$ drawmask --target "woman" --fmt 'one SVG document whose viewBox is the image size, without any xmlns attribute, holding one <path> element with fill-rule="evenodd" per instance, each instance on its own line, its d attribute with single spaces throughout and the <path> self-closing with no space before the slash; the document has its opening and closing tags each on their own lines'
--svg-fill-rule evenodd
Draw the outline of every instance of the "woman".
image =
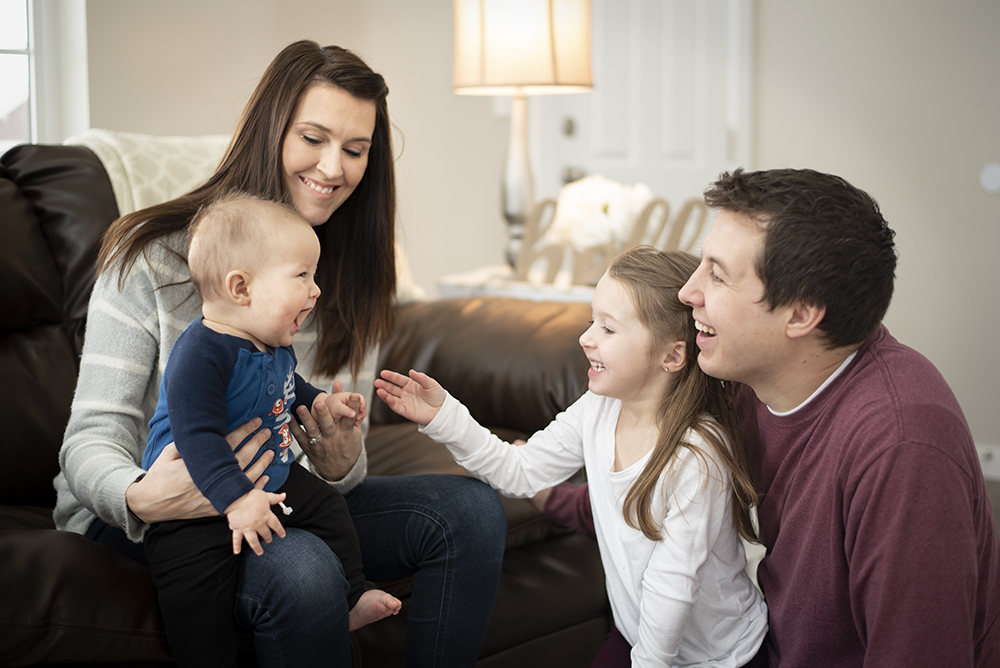
<svg viewBox="0 0 1000 668">
<path fill-rule="evenodd" d="M 233 190 L 291 203 L 315 229 L 323 247 L 317 281 L 323 291 L 312 325 L 317 331 L 314 345 L 295 344 L 303 377 L 332 376 L 346 365 L 356 377 L 367 355 L 390 329 L 395 280 L 394 249 L 395 191 L 385 80 L 347 50 L 303 41 L 288 46 L 271 63 L 250 99 L 219 169 L 205 184 L 185 196 L 121 218 L 109 228 L 99 259 L 99 274 L 92 298 L 77 390 L 60 457 L 62 471 L 57 478 L 56 525 L 135 555 L 148 523 L 214 514 L 171 446 L 145 474 L 139 467 L 163 369 L 175 338 L 201 310 L 186 267 L 187 226 L 199 207 Z M 366 478 L 366 452 L 339 439 L 331 416 L 321 414 L 317 423 L 306 412 L 295 435 L 313 470 L 345 494 L 359 537 L 367 576 L 377 580 L 415 575 L 407 632 L 408 665 L 473 665 L 486 628 L 499 579 L 505 529 L 501 505 L 495 493 L 476 481 L 456 476 L 410 476 Z M 239 623 L 253 630 L 260 665 L 317 665 L 349 656 L 343 568 L 328 548 L 308 534 L 289 530 L 286 538 L 272 541 L 262 558 L 242 558 L 235 614 Z M 239 453 L 245 466 L 267 435 L 258 433 Z M 249 423 L 229 436 L 234 447 L 260 424 Z M 267 463 L 265 455 L 247 474 L 255 481 Z"/>
</svg>

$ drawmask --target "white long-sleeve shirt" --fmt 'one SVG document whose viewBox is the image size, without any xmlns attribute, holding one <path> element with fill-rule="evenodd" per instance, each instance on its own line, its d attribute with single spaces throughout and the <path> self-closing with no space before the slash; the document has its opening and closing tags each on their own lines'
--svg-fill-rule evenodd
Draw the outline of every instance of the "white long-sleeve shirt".
<svg viewBox="0 0 1000 668">
<path fill-rule="evenodd" d="M 505 495 L 526 498 L 568 478 L 582 466 L 586 467 L 596 533 L 606 576 L 606 585 L 616 627 L 632 646 L 632 666 L 689 666 L 740 667 L 754 657 L 767 631 L 767 609 L 745 571 L 745 552 L 731 521 L 731 486 L 727 470 L 710 447 L 693 431 L 686 437 L 704 453 L 707 462 L 688 448 L 682 448 L 656 487 L 652 516 L 662 522 L 664 539 L 654 542 L 626 524 L 622 510 L 626 493 L 644 467 L 649 455 L 622 471 L 614 471 L 615 429 L 621 409 L 621 401 L 587 393 L 521 447 L 504 442 L 476 423 L 466 408 L 449 395 L 437 416 L 420 430 L 446 446 L 461 466 Z"/>
</svg>

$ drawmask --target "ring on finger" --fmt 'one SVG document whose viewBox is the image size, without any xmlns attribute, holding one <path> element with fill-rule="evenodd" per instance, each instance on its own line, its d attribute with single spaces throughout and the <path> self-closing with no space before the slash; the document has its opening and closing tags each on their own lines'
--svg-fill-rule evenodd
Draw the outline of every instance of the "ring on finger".
<svg viewBox="0 0 1000 668">
<path fill-rule="evenodd" d="M 322 436 L 322 431 L 320 431 L 316 436 L 308 438 L 308 440 L 309 444 L 314 446 L 321 440 Z"/>
</svg>

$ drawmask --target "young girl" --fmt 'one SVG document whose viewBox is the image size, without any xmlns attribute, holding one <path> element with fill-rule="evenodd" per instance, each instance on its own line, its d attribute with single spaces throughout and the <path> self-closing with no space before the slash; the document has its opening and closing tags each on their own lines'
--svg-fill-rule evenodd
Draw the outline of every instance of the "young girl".
<svg viewBox="0 0 1000 668">
<path fill-rule="evenodd" d="M 566 479 L 585 465 L 595 526 L 616 628 L 628 646 L 613 634 L 601 650 L 623 647 L 617 658 L 622 666 L 744 666 L 754 658 L 767 630 L 767 609 L 745 572 L 745 554 L 738 536 L 754 537 L 749 510 L 755 499 L 742 451 L 728 440 L 737 431 L 730 411 L 729 388 L 702 373 L 697 363 L 696 332 L 690 309 L 679 302 L 678 291 L 699 264 L 690 254 L 637 247 L 618 257 L 598 283 L 592 303 L 593 323 L 579 340 L 590 363 L 588 392 L 521 447 L 504 442 L 476 423 L 465 408 L 430 377 L 411 369 L 408 377 L 386 370 L 375 383 L 378 395 L 398 414 L 421 424 L 421 431 L 447 446 L 458 463 L 505 495 L 529 497 Z"/>
</svg>

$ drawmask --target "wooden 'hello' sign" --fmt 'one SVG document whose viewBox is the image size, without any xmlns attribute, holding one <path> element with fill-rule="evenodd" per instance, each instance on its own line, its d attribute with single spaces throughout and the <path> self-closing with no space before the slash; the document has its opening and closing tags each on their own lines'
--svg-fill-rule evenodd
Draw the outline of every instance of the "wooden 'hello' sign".
<svg viewBox="0 0 1000 668">
<path fill-rule="evenodd" d="M 571 247 L 551 244 L 544 238 L 555 217 L 556 201 L 551 199 L 535 204 L 528 216 L 524 228 L 521 246 L 515 266 L 514 280 L 527 281 L 532 267 L 544 262 L 543 283 L 553 283 L 559 271 L 568 261 L 573 285 L 595 285 L 617 255 L 637 245 L 648 244 L 663 250 L 682 250 L 690 252 L 696 245 L 708 220 L 709 210 L 701 198 L 689 198 L 671 219 L 671 205 L 664 199 L 657 198 L 650 201 L 636 219 L 628 239 L 623 243 L 610 243 L 594 246 L 581 251 Z"/>
</svg>

